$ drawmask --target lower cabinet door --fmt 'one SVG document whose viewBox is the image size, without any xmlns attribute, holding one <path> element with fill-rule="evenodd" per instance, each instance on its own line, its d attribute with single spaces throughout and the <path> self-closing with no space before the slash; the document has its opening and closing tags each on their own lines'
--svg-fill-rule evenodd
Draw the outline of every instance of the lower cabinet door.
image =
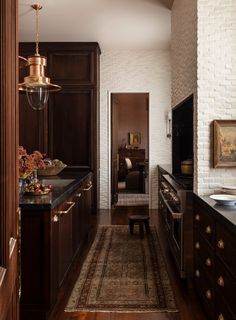
<svg viewBox="0 0 236 320">
<path fill-rule="evenodd" d="M 75 205 L 75 201 L 68 201 L 64 202 L 58 209 L 57 213 L 59 217 L 59 272 L 59 286 L 61 285 L 69 267 L 71 263 L 73 251 L 72 225 L 73 210 Z"/>
<path fill-rule="evenodd" d="M 83 210 L 82 208 L 83 213 L 83 217 L 82 222 L 84 229 L 83 231 L 84 233 L 85 240 L 88 240 L 91 234 L 92 230 L 93 220 L 92 213 L 93 193 L 93 184 L 92 179 L 88 179 L 84 184 L 83 187 L 82 192 L 83 190 Z"/>
<path fill-rule="evenodd" d="M 73 197 L 73 202 L 75 202 L 75 205 L 73 209 L 72 225 L 73 231 L 73 236 L 72 234 L 73 240 L 73 256 L 77 253 L 80 248 L 81 248 L 83 240 L 83 230 L 82 217 L 82 213 L 83 207 L 82 209 L 83 201 L 83 193 L 82 188 L 79 188 L 75 193 Z"/>
</svg>

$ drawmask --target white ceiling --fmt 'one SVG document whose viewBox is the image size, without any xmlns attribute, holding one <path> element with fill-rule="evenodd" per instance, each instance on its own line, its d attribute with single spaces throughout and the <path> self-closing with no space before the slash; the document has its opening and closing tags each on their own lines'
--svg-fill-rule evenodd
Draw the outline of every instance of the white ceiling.
<svg viewBox="0 0 236 320">
<path fill-rule="evenodd" d="M 36 3 L 42 4 L 44 8 L 40 11 L 39 20 L 40 42 L 47 41 L 94 41 L 99 43 L 102 50 L 106 49 L 145 49 L 168 48 L 170 41 L 170 10 L 163 4 L 165 0 L 37 0 L 19 0 L 19 37 L 20 41 L 35 41 L 35 12 L 29 5 Z"/>
</svg>

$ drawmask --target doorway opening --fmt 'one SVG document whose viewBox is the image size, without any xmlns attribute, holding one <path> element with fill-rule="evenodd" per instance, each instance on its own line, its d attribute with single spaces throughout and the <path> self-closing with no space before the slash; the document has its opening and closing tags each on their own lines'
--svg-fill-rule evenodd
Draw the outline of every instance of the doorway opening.
<svg viewBox="0 0 236 320">
<path fill-rule="evenodd" d="M 149 93 L 112 93 L 111 96 L 111 206 L 144 206 L 148 207 L 149 201 Z"/>
</svg>

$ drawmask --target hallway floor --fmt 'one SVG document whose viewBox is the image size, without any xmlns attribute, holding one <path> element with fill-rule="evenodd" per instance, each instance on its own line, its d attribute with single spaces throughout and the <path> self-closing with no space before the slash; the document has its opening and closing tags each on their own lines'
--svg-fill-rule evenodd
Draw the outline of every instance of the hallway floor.
<svg viewBox="0 0 236 320">
<path fill-rule="evenodd" d="M 168 271 L 172 284 L 177 304 L 179 310 L 179 314 L 163 313 L 125 313 L 103 312 L 76 312 L 68 313 L 64 312 L 64 309 L 74 284 L 78 276 L 90 246 L 88 245 L 84 253 L 83 257 L 80 257 L 79 261 L 75 261 L 72 272 L 69 277 L 68 285 L 65 291 L 60 295 L 60 304 L 57 304 L 49 320 L 129 320 L 206 320 L 206 319 L 198 303 L 198 300 L 190 283 L 180 279 L 171 256 L 165 244 L 162 225 L 158 218 L 158 210 L 152 210 L 142 207 L 120 207 L 110 210 L 100 210 L 98 218 L 100 225 L 123 225 L 127 224 L 129 215 L 134 214 L 146 214 L 149 212 L 151 219 L 151 224 L 156 226 L 158 231 L 159 237 L 161 241 L 163 253 L 165 258 Z"/>
</svg>

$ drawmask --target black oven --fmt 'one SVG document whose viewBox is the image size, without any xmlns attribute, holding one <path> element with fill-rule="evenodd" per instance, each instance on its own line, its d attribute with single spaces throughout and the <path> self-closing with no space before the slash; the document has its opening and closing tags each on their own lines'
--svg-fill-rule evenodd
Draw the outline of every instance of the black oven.
<svg viewBox="0 0 236 320">
<path fill-rule="evenodd" d="M 171 176 L 165 173 L 159 176 L 159 210 L 163 219 L 164 219 L 165 230 L 170 249 L 172 253 L 179 270 L 181 277 L 191 276 L 192 270 L 192 261 L 190 261 L 192 253 L 189 251 L 192 251 L 191 245 L 193 240 L 190 228 L 192 223 L 192 192 L 188 190 L 183 189 L 181 185 Z"/>
</svg>

